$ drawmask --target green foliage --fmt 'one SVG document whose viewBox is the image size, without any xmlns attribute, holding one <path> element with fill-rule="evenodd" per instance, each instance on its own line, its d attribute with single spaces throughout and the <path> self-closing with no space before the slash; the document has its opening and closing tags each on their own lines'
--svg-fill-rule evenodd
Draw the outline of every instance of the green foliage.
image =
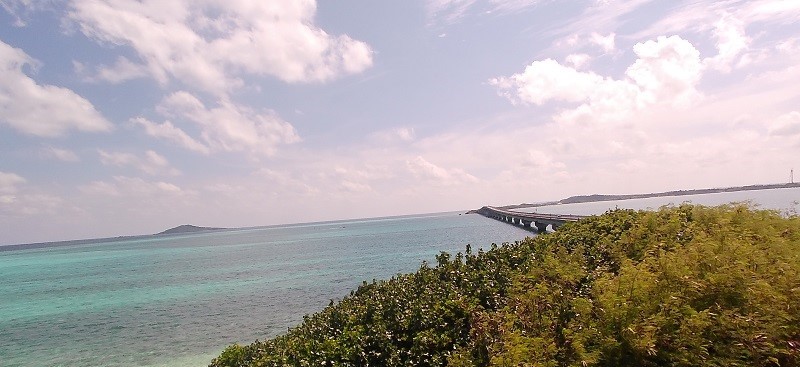
<svg viewBox="0 0 800 367">
<path fill-rule="evenodd" d="M 647 213 L 620 209 L 563 226 L 557 232 L 473 253 L 470 248 L 452 258 L 446 252 L 438 256 L 436 266 L 423 265 L 417 272 L 363 285 L 340 302 L 304 319 L 303 323 L 280 337 L 243 346 L 233 345 L 212 362 L 211 366 L 678 366 L 799 366 L 800 358 L 800 217 L 785 218 L 771 211 L 755 211 L 739 204 L 712 208 L 685 205 Z"/>
</svg>

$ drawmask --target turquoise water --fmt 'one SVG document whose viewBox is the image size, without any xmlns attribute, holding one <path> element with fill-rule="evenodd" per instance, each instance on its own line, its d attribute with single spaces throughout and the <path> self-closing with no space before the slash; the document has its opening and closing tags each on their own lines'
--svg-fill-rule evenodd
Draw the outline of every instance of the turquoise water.
<svg viewBox="0 0 800 367">
<path fill-rule="evenodd" d="M 466 244 L 486 248 L 490 244 L 522 239 L 531 233 L 481 216 L 445 214 L 234 230 L 167 237 L 154 237 L 0 252 L 0 366 L 204 366 L 231 342 L 247 343 L 282 333 L 302 320 L 302 316 L 320 310 L 332 299 L 340 299 L 361 283 L 415 270 L 425 260 L 432 262 L 440 251 L 461 252 Z"/>
</svg>

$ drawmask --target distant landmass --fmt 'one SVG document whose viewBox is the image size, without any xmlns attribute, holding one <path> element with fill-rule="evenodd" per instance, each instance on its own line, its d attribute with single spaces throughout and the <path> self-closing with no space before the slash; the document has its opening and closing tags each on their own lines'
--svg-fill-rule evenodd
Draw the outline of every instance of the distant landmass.
<svg viewBox="0 0 800 367">
<path fill-rule="evenodd" d="M 595 202 L 621 200 L 657 197 L 680 196 L 715 193 L 788 188 L 800 188 L 800 183 L 785 183 L 783 184 L 771 184 L 705 189 L 681 190 L 644 194 L 610 195 L 597 194 L 572 196 L 561 200 L 537 203 L 525 203 L 513 205 L 500 206 L 499 208 L 508 210 L 513 209 L 572 203 Z M 183 234 L 209 231 L 224 230 L 229 228 L 205 227 L 185 224 L 151 235 L 120 236 L 103 238 L 60 241 L 20 244 L 0 245 L 0 251 L 6 251 L 20 249 L 29 249 L 80 244 L 86 244 L 142 238 L 151 236 Z M 477 213 L 477 210 L 471 210 L 466 213 Z"/>
<path fill-rule="evenodd" d="M 229 228 L 203 227 L 186 224 L 178 226 L 155 234 L 109 237 L 90 239 L 86 239 L 46 242 L 22 244 L 0 245 L 0 251 L 7 251 L 21 249 L 31 249 L 51 247 L 98 243 L 113 241 L 132 240 L 146 238 L 153 236 L 182 234 L 209 231 L 224 230 Z"/>
<path fill-rule="evenodd" d="M 680 190 L 643 194 L 609 195 L 605 195 L 597 194 L 572 196 L 563 200 L 531 204 L 527 203 L 503 206 L 498 208 L 505 209 L 514 209 L 562 204 L 609 201 L 658 197 L 681 196 L 729 192 L 761 190 L 771 189 L 792 188 L 800 187 L 800 183 L 786 183 L 782 184 L 768 184 L 706 189 Z"/>
<path fill-rule="evenodd" d="M 226 228 L 205 227 L 201 227 L 187 224 L 174 227 L 158 233 L 155 235 L 162 235 L 179 234 L 199 232 L 219 230 L 222 230 Z"/>
</svg>

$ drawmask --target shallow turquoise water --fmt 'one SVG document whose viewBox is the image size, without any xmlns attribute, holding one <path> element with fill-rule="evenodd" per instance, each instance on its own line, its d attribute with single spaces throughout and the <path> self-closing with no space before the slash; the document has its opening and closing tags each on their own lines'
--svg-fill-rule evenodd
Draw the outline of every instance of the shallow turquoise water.
<svg viewBox="0 0 800 367">
<path fill-rule="evenodd" d="M 432 262 L 439 251 L 460 252 L 468 242 L 475 247 L 487 247 L 491 244 L 522 239 L 531 233 L 484 217 L 451 213 L 445 214 L 234 230 L 167 237 L 155 237 L 0 252 L 0 366 L 204 366 L 226 346 L 234 342 L 245 343 L 277 335 L 302 320 L 302 316 L 320 310 L 332 299 L 340 299 L 364 281 L 387 278 L 398 273 L 414 271 L 425 260 Z"/>
</svg>

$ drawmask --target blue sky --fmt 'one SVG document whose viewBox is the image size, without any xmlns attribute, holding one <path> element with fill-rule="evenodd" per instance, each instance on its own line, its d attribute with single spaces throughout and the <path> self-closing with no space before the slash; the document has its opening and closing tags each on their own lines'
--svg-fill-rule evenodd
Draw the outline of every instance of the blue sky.
<svg viewBox="0 0 800 367">
<path fill-rule="evenodd" d="M 800 167 L 800 2 L 792 0 L 710 1 L 589 0 L 583 1 L 510 0 L 317 1 L 130 0 L 0 0 L 0 244 L 153 233 L 179 224 L 236 227 L 470 209 L 484 205 L 547 201 L 578 194 L 647 192 L 789 181 L 789 169 Z"/>
</svg>

